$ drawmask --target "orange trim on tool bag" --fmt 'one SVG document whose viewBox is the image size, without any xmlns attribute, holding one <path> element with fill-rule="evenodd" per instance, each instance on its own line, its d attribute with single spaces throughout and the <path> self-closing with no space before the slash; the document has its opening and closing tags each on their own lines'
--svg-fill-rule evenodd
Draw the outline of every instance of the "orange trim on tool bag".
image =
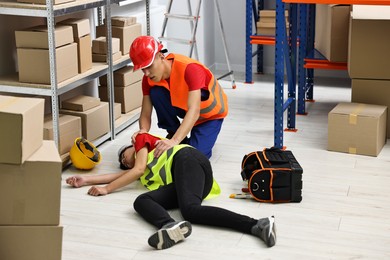
<svg viewBox="0 0 390 260">
<path fill-rule="evenodd" d="M 257 152 L 256 151 L 256 156 L 258 160 L 260 163 L 262 169 L 264 169 L 264 165 L 263 165 L 262 161 Z"/>
</svg>

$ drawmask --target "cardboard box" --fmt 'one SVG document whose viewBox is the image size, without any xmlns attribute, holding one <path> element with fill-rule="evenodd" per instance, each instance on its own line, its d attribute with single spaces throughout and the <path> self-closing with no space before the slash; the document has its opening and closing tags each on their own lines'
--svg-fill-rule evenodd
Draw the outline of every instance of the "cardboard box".
<svg viewBox="0 0 390 260">
<path fill-rule="evenodd" d="M 122 113 L 127 113 L 135 109 L 140 107 L 142 104 L 142 100 L 143 96 L 142 91 L 142 85 L 141 81 L 132 84 L 125 87 L 115 87 L 114 90 L 114 98 L 115 102 L 121 103 L 121 109 Z M 97 89 L 99 90 L 99 95 L 101 99 L 107 101 L 107 87 L 105 86 L 101 86 Z"/>
<path fill-rule="evenodd" d="M 134 24 L 129 26 L 124 27 L 112 26 L 112 37 L 119 38 L 120 40 L 120 49 L 122 53 L 122 55 L 125 55 L 129 53 L 130 47 L 132 43 L 137 37 L 141 36 L 141 28 L 142 30 L 141 24 L 137 23 Z M 96 26 L 96 37 L 102 36 L 106 36 L 106 25 Z"/>
<path fill-rule="evenodd" d="M 58 225 L 60 218 L 61 177 L 62 169 L 62 163 L 56 146 L 54 141 L 43 141 L 42 146 L 21 165 L 4 164 L 0 164 L 0 203 L 1 207 L 0 216 L 0 225 Z"/>
<path fill-rule="evenodd" d="M 137 22 L 137 18 L 136 17 L 122 16 L 112 16 L 111 19 L 111 25 L 113 26 L 124 27 L 132 25 L 136 23 Z M 106 20 L 104 18 L 103 23 L 106 24 Z"/>
<path fill-rule="evenodd" d="M 386 141 L 386 127 L 387 107 L 360 103 L 339 103 L 328 115 L 328 150 L 356 154 L 374 156 L 378 156 Z"/>
<path fill-rule="evenodd" d="M 84 95 L 78 95 L 74 97 L 63 101 L 62 102 L 62 108 L 65 109 L 77 111 L 85 111 L 91 109 L 100 105 L 100 99 L 97 97 L 88 96 Z"/>
<path fill-rule="evenodd" d="M 97 54 L 106 54 L 107 52 L 107 46 L 106 37 L 98 37 L 92 41 L 92 53 Z M 111 49 L 112 53 L 115 53 L 120 51 L 120 42 L 119 38 L 112 38 L 112 44 Z"/>
<path fill-rule="evenodd" d="M 43 140 L 42 131 L 43 133 L 44 109 L 44 99 L 36 98 L 28 98 L 8 96 L 0 96 L 0 148 L 0 163 L 17 164 L 21 164 L 29 157 L 41 147 Z"/>
<path fill-rule="evenodd" d="M 352 79 L 352 102 L 371 104 L 385 106 L 390 108 L 390 80 L 380 80 L 358 79 Z M 388 110 L 387 117 L 387 138 L 390 138 L 390 113 Z"/>
<path fill-rule="evenodd" d="M 121 104 L 119 103 L 114 103 L 114 119 L 116 120 L 120 118 L 121 116 Z"/>
<path fill-rule="evenodd" d="M 348 42 L 349 20 L 351 5 L 341 5 L 333 4 L 329 5 L 325 4 L 317 4 L 316 6 L 315 47 L 325 58 L 332 62 L 347 62 L 348 58 Z"/>
<path fill-rule="evenodd" d="M 58 119 L 59 127 L 59 149 L 60 156 L 69 152 L 74 143 L 74 140 L 82 135 L 81 126 L 81 121 L 80 117 L 68 115 L 62 115 L 60 114 Z M 46 140 L 54 140 L 53 126 L 52 115 L 45 116 L 44 122 L 43 139 Z"/>
<path fill-rule="evenodd" d="M 76 38 L 75 41 L 77 43 L 78 57 L 78 71 L 79 73 L 83 73 L 91 69 L 92 67 L 92 57 L 91 44 L 92 46 L 91 39 L 91 35 L 88 34 L 80 38 Z"/>
<path fill-rule="evenodd" d="M 143 74 L 142 70 L 133 71 L 133 66 L 127 66 L 113 72 L 114 79 L 114 86 L 122 87 L 130 85 L 139 81 L 143 79 Z M 107 84 L 107 74 L 99 78 L 99 83 L 102 85 L 106 86 Z"/>
<path fill-rule="evenodd" d="M 89 19 L 83 18 L 70 18 L 60 22 L 59 24 L 67 25 L 72 26 L 73 30 L 73 38 L 75 39 L 80 38 L 89 34 L 90 34 L 90 24 Z"/>
<path fill-rule="evenodd" d="M 15 31 L 15 39 L 17 48 L 30 48 L 45 49 L 49 49 L 48 36 L 48 29 L 46 25 L 42 26 L 38 26 L 34 27 L 21 31 Z M 54 33 L 55 41 L 55 47 L 57 48 L 71 43 L 74 41 L 73 36 L 73 31 L 71 26 L 65 25 L 56 25 Z"/>
<path fill-rule="evenodd" d="M 61 260 L 62 254 L 62 248 L 63 226 L 0 226 L 0 243 L 1 247 L 0 254 L 0 259 L 7 260 L 41 260 L 45 259 L 56 260 Z"/>
<path fill-rule="evenodd" d="M 390 35 L 389 31 L 390 25 L 390 17 L 377 19 L 374 17 L 381 17 L 380 9 L 376 12 L 371 14 L 367 11 L 364 17 L 367 17 L 371 15 L 371 19 L 365 18 L 360 18 L 353 13 L 352 14 L 350 24 L 349 47 L 348 68 L 349 76 L 352 78 L 369 79 L 390 79 Z"/>
<path fill-rule="evenodd" d="M 259 10 L 259 21 L 261 21 L 265 23 L 271 23 L 275 24 L 276 20 L 276 11 L 272 9 L 266 9 L 262 10 Z M 289 14 L 288 10 L 285 10 L 285 14 L 286 20 L 287 22 L 289 18 Z"/>
<path fill-rule="evenodd" d="M 110 128 L 109 123 L 109 107 L 107 102 L 101 102 L 101 104 L 97 107 L 90 109 L 86 111 L 75 111 L 63 109 L 59 110 L 61 114 L 65 114 L 77 116 L 81 117 L 82 127 L 82 136 L 92 142 L 98 138 L 109 132 Z"/>
<path fill-rule="evenodd" d="M 33 83 L 50 84 L 50 74 L 49 51 L 45 49 L 30 49 L 18 48 L 17 53 L 19 72 L 19 81 L 22 82 Z M 57 48 L 56 49 L 56 57 L 57 79 L 57 84 L 65 80 L 73 77 L 78 74 L 78 68 L 77 45 L 75 42 L 74 43 Z"/>
<path fill-rule="evenodd" d="M 100 54 L 92 53 L 92 58 L 93 62 L 107 62 L 107 55 L 105 54 Z M 120 59 L 122 56 L 121 52 L 119 51 L 117 52 L 112 54 L 112 60 L 113 62 Z"/>
</svg>

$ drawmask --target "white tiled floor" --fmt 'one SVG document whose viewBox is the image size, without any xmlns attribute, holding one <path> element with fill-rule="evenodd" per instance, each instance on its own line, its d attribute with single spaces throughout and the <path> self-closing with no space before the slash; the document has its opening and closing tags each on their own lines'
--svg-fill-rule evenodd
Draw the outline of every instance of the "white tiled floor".
<svg viewBox="0 0 390 260">
<path fill-rule="evenodd" d="M 267 248 L 258 238 L 226 229 L 194 225 L 192 235 L 185 241 L 167 250 L 157 251 L 147 245 L 147 239 L 156 230 L 136 214 L 131 205 L 135 197 L 146 190 L 138 183 L 132 184 L 122 190 L 104 197 L 91 197 L 86 194 L 88 187 L 76 189 L 68 187 L 65 183 L 65 178 L 74 174 L 98 174 L 118 171 L 117 150 L 124 144 L 128 143 L 131 135 L 138 127 L 137 123 L 125 130 L 113 141 L 107 142 L 98 148 L 103 156 L 103 162 L 90 173 L 80 173 L 71 166 L 63 172 L 63 180 L 61 214 L 61 224 L 64 228 L 63 243 L 63 259 L 93 260 L 146 259 L 328 259 L 390 259 L 390 144 L 387 143 L 378 157 L 361 156 L 327 151 L 327 114 L 338 102 L 350 100 L 349 80 L 316 80 L 314 95 L 316 102 L 307 104 L 308 116 L 297 116 L 297 133 L 284 132 L 284 144 L 288 150 L 292 150 L 304 170 L 303 177 L 303 199 L 301 203 L 269 204 L 246 200 L 230 199 L 229 194 L 239 192 L 243 184 L 240 175 L 240 164 L 244 154 L 273 145 L 273 78 L 268 76 L 258 76 L 256 84 L 244 84 L 236 78 L 237 88 L 233 90 L 229 81 L 220 81 L 229 97 L 230 112 L 226 119 L 211 158 L 215 176 L 222 189 L 221 197 L 204 202 L 206 204 L 219 206 L 257 218 L 273 214 L 276 218 L 278 240 L 275 247 Z M 172 211 L 174 217 L 181 219 L 179 211 Z M 155 127 L 152 132 L 156 134 L 165 134 Z"/>
</svg>

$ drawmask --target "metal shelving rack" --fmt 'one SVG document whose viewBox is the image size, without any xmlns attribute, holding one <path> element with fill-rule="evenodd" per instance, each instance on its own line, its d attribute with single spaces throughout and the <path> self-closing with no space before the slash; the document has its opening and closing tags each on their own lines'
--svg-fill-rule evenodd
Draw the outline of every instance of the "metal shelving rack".
<svg viewBox="0 0 390 260">
<path fill-rule="evenodd" d="M 110 132 L 95 140 L 91 140 L 96 146 L 110 139 L 114 139 L 116 134 L 137 120 L 139 115 L 139 112 L 132 115 L 119 125 L 115 126 L 114 114 L 113 71 L 129 64 L 130 60 L 128 56 L 124 56 L 120 60 L 113 62 L 111 55 L 107 56 L 107 64 L 99 63 L 93 63 L 93 68 L 84 73 L 59 83 L 57 83 L 56 72 L 56 57 L 54 44 L 55 40 L 54 30 L 55 22 L 55 17 L 73 13 L 89 9 L 98 8 L 98 16 L 102 16 L 100 8 L 104 7 L 106 20 L 108 38 L 112 38 L 111 25 L 111 4 L 118 3 L 120 0 L 115 1 L 111 0 L 85 0 L 67 3 L 59 5 L 53 5 L 52 0 L 46 0 L 46 5 L 40 5 L 9 2 L 0 2 L 0 15 L 13 15 L 18 16 L 41 17 L 47 19 L 49 49 L 50 71 L 50 85 L 19 83 L 17 74 L 13 75 L 0 76 L 0 92 L 4 92 L 45 96 L 50 96 L 53 121 L 53 128 L 54 140 L 57 146 L 59 145 L 59 125 L 58 121 L 59 113 L 59 96 L 81 85 L 99 77 L 107 74 L 108 86 Z M 108 40 L 107 53 L 111 53 L 112 48 L 111 41 Z M 149 11 L 147 0 L 147 14 Z M 149 29 L 149 20 L 147 20 L 147 25 Z M 99 17 L 100 22 L 102 17 Z"/>
<path fill-rule="evenodd" d="M 257 12 L 254 6 L 253 0 L 246 0 L 246 83 L 252 82 L 252 48 L 251 44 L 263 45 L 264 44 L 275 45 L 275 85 L 274 108 L 274 147 L 283 148 L 283 136 L 284 112 L 287 111 L 287 131 L 296 131 L 295 125 L 296 121 L 296 92 L 295 88 L 296 82 L 296 72 L 297 46 L 289 42 L 297 42 L 298 31 L 296 26 L 290 26 L 290 35 L 287 37 L 285 16 L 284 12 L 286 8 L 284 3 L 280 0 L 276 0 L 276 24 L 275 37 L 252 35 L 252 13 Z M 296 6 L 293 5 L 289 7 L 290 13 L 290 23 L 296 24 L 298 16 Z M 286 70 L 288 88 L 287 97 L 285 100 L 284 88 L 284 84 L 285 68 Z"/>
<path fill-rule="evenodd" d="M 275 85 L 274 130 L 274 147 L 283 148 L 283 135 L 284 113 L 287 109 L 287 130 L 296 132 L 295 123 L 296 106 L 298 105 L 298 114 L 305 114 L 305 94 L 308 100 L 313 100 L 313 68 L 345 69 L 347 64 L 333 64 L 314 55 L 314 15 L 315 9 L 314 4 L 337 4 L 380 5 L 390 5 L 390 0 L 276 0 L 276 31 L 275 42 L 269 39 L 262 39 L 251 36 L 252 30 L 252 0 L 246 0 L 246 82 L 252 82 L 252 61 L 251 44 L 275 44 Z M 286 31 L 286 23 L 284 16 L 285 4 L 290 4 L 290 30 L 291 36 L 287 38 Z M 288 88 L 287 99 L 284 101 L 284 66 L 286 67 Z M 296 100 L 296 75 L 295 71 L 298 71 L 298 100 Z M 299 37 L 299 46 L 296 42 Z"/>
</svg>

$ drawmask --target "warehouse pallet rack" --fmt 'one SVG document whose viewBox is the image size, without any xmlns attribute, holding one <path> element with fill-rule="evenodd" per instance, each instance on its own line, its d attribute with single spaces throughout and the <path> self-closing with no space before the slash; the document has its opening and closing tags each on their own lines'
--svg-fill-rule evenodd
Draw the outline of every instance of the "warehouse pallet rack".
<svg viewBox="0 0 390 260">
<path fill-rule="evenodd" d="M 276 0 L 276 23 L 275 46 L 275 77 L 274 118 L 274 147 L 283 148 L 283 135 L 284 113 L 287 109 L 287 130 L 295 130 L 295 120 L 296 110 L 301 114 L 306 114 L 305 105 L 306 100 L 313 100 L 313 69 L 338 69 L 345 70 L 348 64 L 342 63 L 331 63 L 314 50 L 314 36 L 315 4 L 337 4 L 380 5 L 390 5 L 390 0 L 281 0 Z M 261 40 L 256 41 L 255 37 L 251 36 L 252 28 L 252 15 L 251 0 L 246 0 L 246 10 L 247 36 L 246 40 L 247 44 L 246 49 L 246 82 L 252 82 L 252 57 L 250 43 L 252 38 L 252 44 L 264 44 Z M 290 4 L 290 27 L 291 39 L 286 36 L 286 23 L 284 16 L 285 4 Z M 287 71 L 287 78 L 288 88 L 287 99 L 284 101 L 284 67 Z M 297 80 L 295 71 L 298 71 L 298 100 L 296 100 L 296 90 Z M 299 46 L 296 42 L 299 34 Z M 266 42 L 270 42 L 269 38 Z"/>
<path fill-rule="evenodd" d="M 54 36 L 55 17 L 91 9 L 97 8 L 97 12 L 99 24 L 103 23 L 101 9 L 103 7 L 105 12 L 107 31 L 107 38 L 112 38 L 111 25 L 111 4 L 118 4 L 121 0 L 80 0 L 53 6 L 53 0 L 46 0 L 46 5 L 42 5 L 10 2 L 0 2 L 0 15 L 10 15 L 47 18 L 50 71 L 50 85 L 19 83 L 17 74 L 0 76 L 0 92 L 4 92 L 51 97 L 51 108 L 53 123 L 53 132 L 55 144 L 59 147 L 59 96 L 81 85 L 104 75 L 107 75 L 108 94 L 109 106 L 109 119 L 110 131 L 96 140 L 91 140 L 95 145 L 99 145 L 107 140 L 115 138 L 116 134 L 136 121 L 139 116 L 139 109 L 124 115 L 116 121 L 114 119 L 114 110 L 113 71 L 125 66 L 131 62 L 127 54 L 113 63 L 111 55 L 107 55 L 107 64 L 99 63 L 93 63 L 93 68 L 70 79 L 57 83 L 56 72 L 55 35 Z M 146 1 L 147 29 L 149 34 L 149 0 Z M 111 53 L 112 48 L 111 41 L 107 41 L 107 53 Z"/>
</svg>

